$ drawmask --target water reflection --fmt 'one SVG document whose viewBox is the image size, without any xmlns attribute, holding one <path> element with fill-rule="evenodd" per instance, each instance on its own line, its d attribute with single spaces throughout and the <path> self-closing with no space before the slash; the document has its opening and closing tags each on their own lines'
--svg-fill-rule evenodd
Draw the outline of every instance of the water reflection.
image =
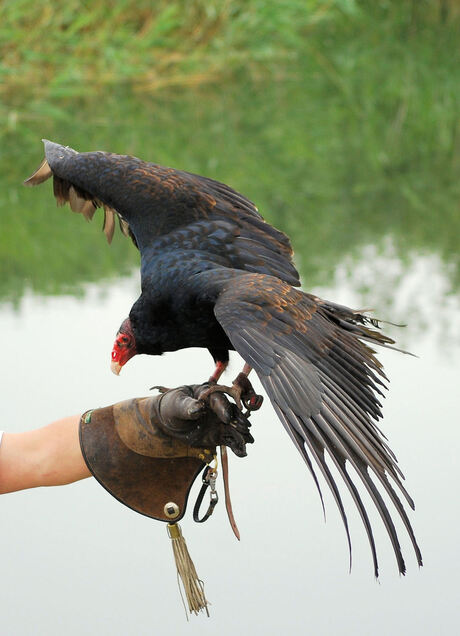
<svg viewBox="0 0 460 636">
<path fill-rule="evenodd" d="M 311 95 L 312 86 L 299 68 L 295 78 L 261 88 L 258 84 L 239 84 L 193 91 L 185 90 L 153 97 L 116 93 L 101 100 L 91 98 L 53 104 L 63 117 L 38 116 L 21 122 L 16 130 L 5 136 L 0 157 L 0 271 L 0 298 L 17 301 L 27 288 L 46 294 L 78 293 L 83 283 L 126 272 L 137 263 L 138 256 L 129 243 L 118 238 L 110 250 L 94 224 L 88 225 L 67 210 L 56 209 L 49 183 L 32 190 L 21 187 L 22 180 L 35 169 L 42 157 L 42 136 L 85 150 L 103 149 L 130 154 L 224 180 L 254 200 L 266 218 L 292 236 L 297 260 L 307 287 L 329 284 L 344 256 L 358 252 L 367 244 L 379 244 L 389 235 L 396 255 L 404 261 L 409 252 L 437 254 L 446 265 L 453 291 L 459 290 L 460 276 L 458 247 L 460 228 L 457 179 L 446 127 L 441 146 L 434 138 L 422 139 L 412 128 L 387 142 L 392 123 L 368 116 L 364 131 L 361 113 L 341 107 L 340 100 L 329 101 L 327 93 Z M 436 152 L 436 165 L 428 160 Z"/>
<path fill-rule="evenodd" d="M 415 352 L 421 339 L 428 333 L 431 340 L 437 342 L 441 350 L 445 352 L 455 343 L 460 343 L 460 297 L 455 291 L 453 283 L 453 271 L 456 267 L 451 263 L 444 263 L 437 253 L 409 251 L 404 258 L 400 257 L 393 240 L 387 236 L 379 245 L 367 245 L 346 256 L 337 268 L 331 278 L 331 285 L 319 288 L 318 293 L 324 297 L 334 297 L 337 302 L 348 300 L 353 307 L 372 309 L 374 314 L 382 319 L 408 326 L 404 330 L 390 325 L 384 325 L 385 330 L 395 338 L 400 346 L 409 348 Z"/>
<path fill-rule="evenodd" d="M 354 549 L 353 572 L 349 576 L 345 535 L 331 495 L 325 494 L 328 522 L 324 523 L 315 487 L 304 465 L 268 404 L 254 419 L 255 442 L 246 460 L 231 459 L 231 481 L 235 513 L 243 536 L 240 545 L 234 539 L 222 509 L 203 527 L 184 520 L 184 532 L 212 602 L 212 619 L 197 618 L 187 625 L 182 613 L 168 541 L 162 525 L 128 511 L 91 480 L 63 488 L 36 490 L 2 497 L 2 539 L 9 547 L 3 552 L 2 621 L 4 634 L 111 634 L 121 636 L 127 633 L 224 634 L 259 632 L 271 635 L 308 629 L 315 634 L 388 634 L 451 633 L 456 620 L 458 557 L 456 526 L 460 522 L 456 486 L 460 477 L 456 453 L 460 439 L 456 418 L 460 347 L 452 344 L 450 359 L 438 351 L 438 324 L 460 324 L 458 305 L 439 304 L 434 322 L 426 312 L 426 297 L 417 292 L 411 295 L 414 312 L 428 317 L 424 331 L 406 330 L 408 344 L 421 356 L 419 360 L 388 351 L 379 355 L 392 382 L 381 425 L 397 455 L 418 509 L 410 515 L 427 564 L 419 573 L 404 531 L 400 532 L 408 567 L 407 577 L 398 576 L 389 542 L 378 518 L 371 512 L 381 563 L 381 585 L 375 585 L 366 536 L 345 492 Z M 0 315 L 4 338 L 2 353 L 3 426 L 12 431 L 40 425 L 62 415 L 146 393 L 149 386 L 158 383 L 177 385 L 209 375 L 209 354 L 195 349 L 155 358 L 138 355 L 117 378 L 109 372 L 109 355 L 115 329 L 138 293 L 138 275 L 85 287 L 81 300 L 71 296 L 43 297 L 27 293 L 18 309 L 3 304 Z M 424 282 L 448 286 L 438 259 L 413 258 L 407 270 L 396 257 L 382 256 L 375 247 L 367 247 L 357 264 L 352 259 L 337 269 L 329 286 L 314 290 L 348 304 L 366 305 L 371 291 L 361 290 L 370 276 L 369 261 L 383 286 L 397 281 L 394 309 L 398 308 L 399 289 L 415 289 Z M 237 367 L 235 360 L 229 378 Z"/>
</svg>

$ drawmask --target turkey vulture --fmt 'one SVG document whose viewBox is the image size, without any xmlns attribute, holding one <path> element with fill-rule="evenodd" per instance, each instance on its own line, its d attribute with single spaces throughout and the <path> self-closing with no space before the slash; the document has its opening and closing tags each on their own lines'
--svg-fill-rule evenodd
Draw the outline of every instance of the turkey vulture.
<svg viewBox="0 0 460 636">
<path fill-rule="evenodd" d="M 413 545 L 419 566 L 423 560 L 398 490 L 413 509 L 413 502 L 402 483 L 403 475 L 376 422 L 382 415 L 377 395 L 381 395 L 386 375 L 367 342 L 389 347 L 395 342 L 378 331 L 378 321 L 361 313 L 300 291 L 299 275 L 292 262 L 290 239 L 264 221 L 252 202 L 229 187 L 211 179 L 146 162 L 136 158 L 104 152 L 79 153 L 74 150 L 45 140 L 45 161 L 24 184 L 36 185 L 53 176 L 54 194 L 60 206 L 69 201 L 71 209 L 91 220 L 98 206 L 104 209 L 104 231 L 110 243 L 117 216 L 122 232 L 131 237 L 141 254 L 141 294 L 118 332 L 112 355 L 116 372 L 132 355 L 143 353 L 156 355 L 189 347 L 207 347 L 217 364 L 213 377 L 216 381 L 228 363 L 228 350 L 236 350 L 245 361 L 245 373 L 254 368 L 278 416 L 308 466 L 321 496 L 314 461 L 337 502 L 351 548 L 347 518 L 330 462 L 342 478 L 361 516 L 371 547 L 375 576 L 379 571 L 372 527 L 365 507 L 348 468 L 353 467 L 378 510 L 390 538 L 400 574 L 406 569 L 394 523 L 380 490 L 384 491 L 400 516 Z"/>
</svg>

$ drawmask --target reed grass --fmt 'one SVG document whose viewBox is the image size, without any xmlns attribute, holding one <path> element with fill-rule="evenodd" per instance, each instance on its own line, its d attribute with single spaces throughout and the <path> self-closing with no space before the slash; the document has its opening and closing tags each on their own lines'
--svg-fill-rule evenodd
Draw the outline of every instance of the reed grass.
<svg viewBox="0 0 460 636">
<path fill-rule="evenodd" d="M 123 83 L 142 91 L 154 91 L 173 85 L 194 85 L 222 79 L 241 71 L 248 72 L 255 77 L 265 77 L 279 70 L 280 63 L 295 59 L 312 42 L 323 37 L 325 27 L 330 37 L 333 24 L 333 40 L 340 40 L 340 32 L 364 25 L 378 17 L 385 31 L 436 27 L 458 20 L 459 4 L 453 0 L 396 0 L 385 2 L 366 0 L 188 0 L 118 0 L 112 3 L 105 0 L 6 0 L 0 4 L 0 91 L 5 95 L 20 92 L 51 98 L 82 95 L 109 90 L 110 86 Z M 323 63 L 324 73 L 330 73 L 331 69 Z"/>
</svg>

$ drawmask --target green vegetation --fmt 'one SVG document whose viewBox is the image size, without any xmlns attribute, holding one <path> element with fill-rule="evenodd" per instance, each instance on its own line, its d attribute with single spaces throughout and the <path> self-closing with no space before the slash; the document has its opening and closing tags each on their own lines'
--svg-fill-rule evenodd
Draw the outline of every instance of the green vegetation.
<svg viewBox="0 0 460 636">
<path fill-rule="evenodd" d="M 460 237 L 459 185 L 460 147 L 458 124 L 460 75 L 459 16 L 455 2 L 403 1 L 306 0 L 229 2 L 203 1 L 145 2 L 89 3 L 53 3 L 21 0 L 0 5 L 0 141 L 0 272 L 0 298 L 18 300 L 27 287 L 46 294 L 78 289 L 80 283 L 127 271 L 137 260 L 136 251 L 120 237 L 109 250 L 97 229 L 70 212 L 55 208 L 49 184 L 30 190 L 20 185 L 42 159 L 41 137 L 47 137 L 81 150 L 102 149 L 131 154 L 226 181 L 255 200 L 265 217 L 291 235 L 307 286 L 325 283 L 343 257 L 367 243 L 377 243 L 390 235 L 402 256 L 410 250 L 437 251 L 451 266 L 454 287 L 460 287 L 459 241 Z"/>
<path fill-rule="evenodd" d="M 0 15 L 0 41 L 4 42 L 1 52 L 4 86 L 11 89 L 38 88 L 38 93 L 49 98 L 78 95 L 106 90 L 108 86 L 126 84 L 142 90 L 155 90 L 164 86 L 197 84 L 227 75 L 238 68 L 255 67 L 288 55 L 299 46 L 302 32 L 308 25 L 331 15 L 337 7 L 354 3 L 290 0 L 281 6 L 272 0 L 239 1 L 223 0 L 160 0 L 156 2 L 125 0 L 109 3 L 104 0 L 58 2 L 17 0 L 13 3 L 4 3 Z"/>
<path fill-rule="evenodd" d="M 396 0 L 390 1 L 360 0 L 203 0 L 118 0 L 114 3 L 103 0 L 70 0 L 51 3 L 47 0 L 17 0 L 0 4 L 0 89 L 3 93 L 20 92 L 50 99 L 104 92 L 112 86 L 128 85 L 137 90 L 152 91 L 172 85 L 194 85 L 209 81 L 221 81 L 242 69 L 257 78 L 284 72 L 283 66 L 306 50 L 316 57 L 320 67 L 340 85 L 341 81 L 327 55 L 323 59 L 321 50 L 325 36 L 335 48 L 345 36 L 353 44 L 357 30 L 361 32 L 372 30 L 379 24 L 383 41 L 411 38 L 419 30 L 453 27 L 459 15 L 456 0 Z"/>
</svg>

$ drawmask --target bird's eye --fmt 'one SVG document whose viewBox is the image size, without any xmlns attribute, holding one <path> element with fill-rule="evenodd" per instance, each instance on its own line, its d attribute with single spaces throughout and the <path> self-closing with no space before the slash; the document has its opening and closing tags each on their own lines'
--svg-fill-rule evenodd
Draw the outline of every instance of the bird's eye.
<svg viewBox="0 0 460 636">
<path fill-rule="evenodd" d="M 125 336 L 121 338 L 121 342 L 124 344 L 127 344 L 129 341 L 128 337 Z"/>
</svg>

